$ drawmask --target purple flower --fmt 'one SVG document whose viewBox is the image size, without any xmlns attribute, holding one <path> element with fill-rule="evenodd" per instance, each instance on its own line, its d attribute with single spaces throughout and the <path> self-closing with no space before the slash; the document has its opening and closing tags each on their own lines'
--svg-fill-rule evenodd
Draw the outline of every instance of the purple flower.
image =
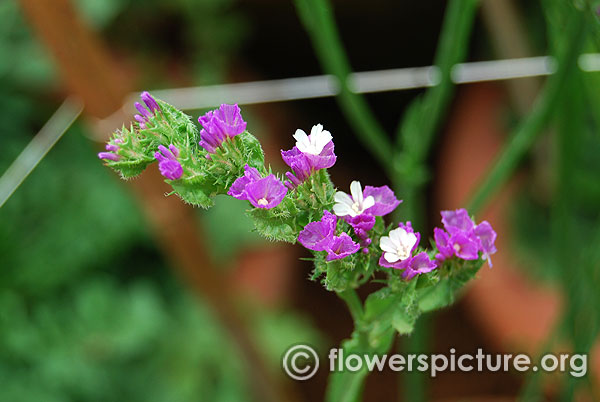
<svg viewBox="0 0 600 402">
<path fill-rule="evenodd" d="M 342 233 L 338 236 L 335 235 L 337 221 L 337 217 L 329 211 L 325 211 L 321 220 L 309 223 L 300 233 L 297 240 L 305 247 L 311 250 L 318 251 L 327 251 L 326 261 L 330 261 L 344 258 L 349 255 L 356 253 L 361 247 L 358 243 L 354 242 L 348 234 Z"/>
<path fill-rule="evenodd" d="M 474 260 L 478 258 L 480 250 L 482 252 L 483 258 L 488 260 L 490 267 L 492 266 L 490 255 L 497 251 L 494 244 L 496 234 L 489 223 L 485 221 L 476 226 L 465 209 L 459 209 L 454 211 L 441 211 L 442 221 L 446 231 L 438 228 L 434 228 L 434 238 L 438 251 L 435 259 L 440 263 L 445 260 L 454 256 L 467 260 Z"/>
<path fill-rule="evenodd" d="M 118 138 L 113 140 L 113 143 L 110 143 L 106 144 L 105 148 L 107 152 L 102 152 L 98 153 L 98 157 L 101 159 L 114 161 L 118 161 L 120 159 L 120 155 L 116 154 L 116 152 L 118 152 L 120 148 L 118 144 L 120 144 L 124 141 Z"/>
<path fill-rule="evenodd" d="M 298 129 L 293 136 L 296 140 L 296 145 L 291 149 L 287 151 L 281 150 L 282 160 L 292 169 L 293 173 L 289 172 L 285 175 L 290 179 L 289 186 L 296 186 L 301 183 L 315 171 L 333 166 L 336 160 L 336 156 L 334 153 L 334 146 L 331 133 L 323 129 L 323 125 L 318 124 L 312 127 L 310 135 L 307 135 L 303 130 Z"/>
<path fill-rule="evenodd" d="M 454 211 L 441 211 L 442 221 L 446 230 L 450 233 L 465 232 L 469 232 L 474 229 L 475 225 L 469 216 L 468 213 L 465 209 L 458 209 Z"/>
<path fill-rule="evenodd" d="M 402 274 L 402 278 L 406 280 L 410 280 L 416 275 L 429 272 L 437 268 L 436 262 L 431 260 L 426 252 L 422 252 L 417 255 L 411 258 L 408 264 L 406 264 L 405 268 Z"/>
<path fill-rule="evenodd" d="M 240 109 L 237 104 L 232 105 L 222 104 L 217 110 L 207 112 L 205 115 L 199 117 L 198 121 L 203 127 L 200 132 L 201 140 L 199 144 L 210 153 L 214 153 L 217 148 L 228 138 L 232 138 L 242 133 L 246 128 L 247 123 L 243 120 Z"/>
<path fill-rule="evenodd" d="M 360 246 L 357 242 L 356 244 L 347 233 L 341 233 L 340 236 L 334 236 L 326 249 L 327 253 L 326 261 L 330 261 L 344 258 L 347 256 L 355 253 L 359 250 Z"/>
<path fill-rule="evenodd" d="M 177 159 L 179 155 L 179 150 L 175 146 L 171 144 L 168 149 L 162 145 L 158 146 L 160 152 L 155 152 L 155 157 L 159 162 L 159 169 L 161 174 L 166 178 L 170 180 L 176 180 L 180 179 L 183 174 L 183 170 L 182 166 Z"/>
<path fill-rule="evenodd" d="M 235 180 L 227 193 L 235 198 L 243 200 L 248 200 L 245 192 L 247 184 L 254 182 L 258 180 L 262 177 L 256 168 L 245 165 L 245 171 L 243 176 Z"/>
<path fill-rule="evenodd" d="M 297 240 L 305 247 L 311 250 L 318 251 L 322 251 L 326 250 L 335 234 L 337 218 L 334 214 L 326 210 L 323 215 L 322 219 L 319 221 L 311 222 L 305 226 L 305 227 L 300 233 Z"/>
<path fill-rule="evenodd" d="M 140 102 L 135 102 L 134 106 L 140 114 L 136 114 L 134 117 L 138 122 L 141 129 L 146 129 L 151 119 L 155 113 L 160 111 L 160 108 L 156 100 L 151 96 L 149 92 L 143 91 L 140 96 L 146 107 L 139 103 Z"/>
<path fill-rule="evenodd" d="M 397 199 L 391 189 L 386 185 L 379 187 L 366 186 L 364 192 L 364 197 L 373 197 L 375 204 L 364 212 L 374 216 L 383 216 L 392 212 L 402 201 Z"/>
<path fill-rule="evenodd" d="M 479 240 L 479 248 L 483 253 L 483 258 L 487 260 L 490 267 L 492 267 L 492 264 L 490 256 L 496 252 L 497 250 L 494 243 L 496 238 L 496 232 L 492 228 L 488 221 L 484 221 L 478 224 L 474 230 L 474 234 L 476 235 Z"/>
<path fill-rule="evenodd" d="M 247 200 L 256 208 L 270 209 L 279 205 L 287 193 L 287 189 L 283 183 L 272 174 L 262 178 L 260 174 L 256 168 L 245 165 L 245 170 L 244 175 L 236 180 L 229 189 L 228 194 L 240 200 Z"/>
</svg>

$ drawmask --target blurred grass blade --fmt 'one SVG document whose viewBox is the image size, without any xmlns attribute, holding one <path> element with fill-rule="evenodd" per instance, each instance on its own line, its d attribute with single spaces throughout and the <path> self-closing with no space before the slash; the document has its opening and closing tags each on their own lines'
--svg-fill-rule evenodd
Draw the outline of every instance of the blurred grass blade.
<svg viewBox="0 0 600 402">
<path fill-rule="evenodd" d="M 392 144 L 383 128 L 377 120 L 363 97 L 353 92 L 349 85 L 349 79 L 351 72 L 351 67 L 340 39 L 330 5 L 327 0 L 295 0 L 300 18 L 308 33 L 320 62 L 326 72 L 336 77 L 339 82 L 339 91 L 338 100 L 341 108 L 363 146 L 377 158 L 383 169 L 387 170 L 388 163 L 392 160 Z"/>
<path fill-rule="evenodd" d="M 496 162 L 468 203 L 470 213 L 475 214 L 482 208 L 485 203 L 508 179 L 516 168 L 519 162 L 531 147 L 538 135 L 544 128 L 559 102 L 570 73 L 577 65 L 579 53 L 584 41 L 585 24 L 583 22 L 582 13 L 577 12 L 570 20 L 565 32 L 563 41 L 557 57 L 557 73 L 550 76 L 542 92 L 539 96 L 530 115 L 518 127 L 505 146 Z"/>
<path fill-rule="evenodd" d="M 0 178 L 0 206 L 1 208 L 4 204 L 27 177 L 79 116 L 83 109 L 83 104 L 78 100 L 74 98 L 67 98 L 51 117 Z"/>
</svg>

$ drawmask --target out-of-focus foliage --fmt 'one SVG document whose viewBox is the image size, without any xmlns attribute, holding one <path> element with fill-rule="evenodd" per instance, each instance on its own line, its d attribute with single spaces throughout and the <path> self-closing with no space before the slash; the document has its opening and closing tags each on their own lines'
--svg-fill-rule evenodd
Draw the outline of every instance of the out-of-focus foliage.
<svg viewBox="0 0 600 402">
<path fill-rule="evenodd" d="M 28 402 L 55 401 L 241 401 L 249 400 L 249 387 L 239 351 L 202 301 L 194 298 L 172 276 L 151 241 L 142 214 L 128 191 L 96 157 L 94 145 L 85 138 L 83 127 L 73 126 L 0 210 L 0 401 Z M 0 2 L 0 107 L 2 130 L 1 175 L 56 108 L 56 104 L 43 99 L 58 86 L 51 62 L 32 36 L 15 1 Z M 196 17 L 225 13 L 231 3 L 208 0 L 197 2 L 179 0 L 167 4 L 156 1 L 120 0 L 101 1 L 81 0 L 77 3 L 95 29 L 110 31 L 122 20 L 137 13 L 148 29 L 129 31 L 128 37 L 148 42 L 146 47 L 128 49 L 141 59 L 159 58 L 155 53 L 165 51 L 147 36 L 151 25 L 160 23 L 166 11 L 175 21 L 181 21 L 184 51 L 194 55 L 186 63 L 192 73 L 220 80 L 237 42 L 236 16 L 213 18 L 213 25 L 194 23 Z M 263 352 L 276 371 L 284 348 L 299 341 L 319 344 L 319 337 L 309 324 L 291 313 L 269 312 L 256 306 L 248 313 Z M 238 247 L 257 237 L 248 236 L 242 203 L 223 203 L 225 209 L 216 209 L 205 217 L 210 227 L 219 227 L 211 244 L 216 259 L 234 256 Z M 144 76 L 150 81 L 154 70 L 150 67 Z"/>
</svg>

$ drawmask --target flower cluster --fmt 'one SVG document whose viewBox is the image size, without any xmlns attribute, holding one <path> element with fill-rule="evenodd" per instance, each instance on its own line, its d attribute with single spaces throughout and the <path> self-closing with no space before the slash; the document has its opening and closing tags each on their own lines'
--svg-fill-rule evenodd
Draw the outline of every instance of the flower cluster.
<svg viewBox="0 0 600 402">
<path fill-rule="evenodd" d="M 427 251 L 419 246 L 421 235 L 414 231 L 410 222 L 402 223 L 386 232 L 383 217 L 393 212 L 402 203 L 388 186 L 362 186 L 359 181 L 352 181 L 349 193 L 336 190 L 325 169 L 331 168 L 337 161 L 332 134 L 320 124 L 314 125 L 309 134 L 299 129 L 292 135 L 296 142 L 292 149 L 281 151 L 281 157 L 290 169 L 282 180 L 265 167 L 263 150 L 258 140 L 246 130 L 247 125 L 237 104 L 223 104 L 199 117 L 200 131 L 187 115 L 143 91 L 141 98 L 143 103 L 135 103 L 137 124 L 117 132 L 98 156 L 127 179 L 138 174 L 149 164 L 157 160 L 159 171 L 183 200 L 207 208 L 216 194 L 227 194 L 237 199 L 248 201 L 252 207 L 248 212 L 259 232 L 267 238 L 299 243 L 315 253 L 315 278 L 324 273 L 327 288 L 338 290 L 357 286 L 359 279 L 370 278 L 377 268 L 406 281 L 444 266 L 445 261 L 454 257 L 460 260 L 477 260 L 480 256 L 491 263 L 490 256 L 497 251 L 494 245 L 496 234 L 486 220 L 476 225 L 464 209 L 441 212 L 444 229 L 436 228 L 434 232 L 436 251 Z M 365 266 L 362 271 L 351 268 L 359 265 Z M 344 264 L 332 264 L 337 260 L 344 260 Z"/>
<path fill-rule="evenodd" d="M 475 260 L 479 258 L 479 252 L 482 252 L 482 258 L 487 260 L 490 268 L 492 265 L 490 256 L 497 251 L 494 244 L 496 237 L 496 233 L 488 222 L 484 221 L 476 225 L 470 217 L 465 209 L 458 209 L 454 211 L 441 211 L 442 221 L 445 231 L 439 228 L 434 228 L 434 237 L 437 248 L 439 252 L 436 256 L 436 261 L 441 262 L 454 256 L 466 260 Z"/>
</svg>

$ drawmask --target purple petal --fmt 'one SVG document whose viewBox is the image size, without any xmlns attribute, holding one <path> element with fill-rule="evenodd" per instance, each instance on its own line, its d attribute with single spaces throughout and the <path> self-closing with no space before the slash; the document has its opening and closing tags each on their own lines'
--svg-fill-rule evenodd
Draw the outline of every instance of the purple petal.
<svg viewBox="0 0 600 402">
<path fill-rule="evenodd" d="M 287 188 L 275 175 L 271 174 L 269 176 L 250 183 L 246 185 L 245 191 L 250 202 L 254 207 L 268 209 L 274 208 L 275 206 L 279 205 L 287 193 Z"/>
<path fill-rule="evenodd" d="M 350 236 L 343 232 L 340 236 L 334 236 L 331 241 L 327 250 L 327 255 L 326 260 L 329 261 L 345 258 L 347 256 L 356 253 L 360 249 L 360 245 L 354 242 Z"/>
<path fill-rule="evenodd" d="M 107 145 L 106 143 L 105 149 L 108 151 L 115 152 L 119 150 L 120 149 L 118 145 L 108 143 Z"/>
<path fill-rule="evenodd" d="M 236 136 L 242 133 L 246 128 L 247 123 L 243 120 L 240 109 L 237 104 L 234 105 L 222 104 L 214 113 L 215 118 L 214 123 L 224 134 L 230 137 Z"/>
<path fill-rule="evenodd" d="M 451 235 L 450 240 L 455 251 L 455 255 L 461 259 L 470 260 L 474 260 L 478 258 L 478 249 L 479 251 L 478 243 L 470 237 L 463 233 L 458 233 Z"/>
<path fill-rule="evenodd" d="M 431 260 L 426 252 L 422 252 L 415 256 L 411 258 L 409 263 L 405 270 L 402 274 L 402 278 L 406 280 L 410 280 L 416 275 L 429 272 L 436 268 L 437 264 Z"/>
<path fill-rule="evenodd" d="M 379 187 L 366 186 L 363 193 L 365 198 L 372 195 L 376 203 L 370 208 L 365 211 L 367 213 L 376 216 L 383 216 L 388 214 L 394 210 L 402 201 L 398 200 L 392 190 L 386 185 Z"/>
<path fill-rule="evenodd" d="M 241 200 L 247 200 L 248 198 L 246 191 L 246 186 L 251 183 L 255 182 L 261 178 L 261 176 L 257 169 L 246 164 L 244 168 L 244 175 L 235 180 L 229 190 L 227 194 Z"/>
<path fill-rule="evenodd" d="M 292 189 L 293 188 L 298 186 L 302 183 L 293 173 L 289 172 L 286 172 L 285 175 L 289 180 L 288 184 L 289 183 Z"/>
<path fill-rule="evenodd" d="M 335 163 L 337 158 L 334 152 L 334 145 L 332 141 L 329 141 L 324 147 L 319 155 L 305 154 L 310 166 L 314 170 L 318 170 L 332 167 Z"/>
<path fill-rule="evenodd" d="M 375 217 L 371 215 L 363 214 L 352 217 L 349 215 L 344 216 L 344 220 L 350 224 L 353 228 L 357 236 L 363 240 L 367 238 L 368 236 L 367 232 L 371 230 L 375 224 Z"/>
<path fill-rule="evenodd" d="M 478 237 L 480 249 L 483 253 L 483 257 L 487 259 L 490 267 L 492 267 L 491 258 L 489 257 L 497 251 L 494 243 L 497 236 L 495 232 L 487 221 L 483 221 L 477 225 L 474 231 L 474 235 Z"/>
<path fill-rule="evenodd" d="M 497 236 L 496 232 L 492 228 L 488 221 L 483 221 L 477 225 L 474 231 L 474 233 L 480 241 L 481 251 L 489 255 L 494 254 L 497 250 L 494 243 Z"/>
<path fill-rule="evenodd" d="M 169 149 L 175 158 L 179 157 L 180 152 L 179 149 L 172 144 L 170 146 L 169 144 Z"/>
<path fill-rule="evenodd" d="M 143 92 L 142 92 L 140 96 L 143 101 L 150 110 L 150 111 L 154 112 L 161 111 L 157 102 L 152 96 L 149 92 L 145 91 Z"/>
<path fill-rule="evenodd" d="M 408 258 L 404 260 L 400 260 L 393 263 L 388 262 L 385 258 L 383 254 L 380 257 L 379 262 L 378 262 L 380 266 L 385 267 L 397 269 L 405 269 L 411 259 L 411 257 Z"/>
<path fill-rule="evenodd" d="M 148 122 L 145 118 L 140 115 L 136 114 L 137 115 L 134 115 L 135 120 L 139 123 L 139 127 L 142 129 L 146 129 L 147 128 L 146 123 Z"/>
<path fill-rule="evenodd" d="M 173 155 L 169 149 L 162 145 L 159 145 L 158 148 L 162 155 L 168 159 L 172 160 L 176 160 L 175 156 Z"/>
<path fill-rule="evenodd" d="M 305 247 L 311 250 L 318 251 L 326 250 L 331 242 L 332 242 L 335 231 L 337 221 L 337 217 L 328 211 L 324 211 L 324 214 L 321 220 L 309 223 L 300 233 L 297 240 Z"/>
<path fill-rule="evenodd" d="M 434 230 L 434 238 L 439 254 L 435 255 L 437 260 L 442 261 L 453 256 L 454 256 L 454 248 L 453 248 L 448 235 L 445 231 L 441 229 L 436 227 Z"/>
<path fill-rule="evenodd" d="M 109 152 L 101 152 L 97 154 L 100 159 L 108 160 L 117 161 L 120 159 L 120 156 L 116 154 Z"/>
<path fill-rule="evenodd" d="M 458 209 L 454 211 L 441 211 L 442 221 L 446 230 L 451 234 L 459 232 L 469 232 L 473 230 L 475 226 L 468 213 L 465 209 Z"/>
<path fill-rule="evenodd" d="M 182 166 L 178 161 L 170 159 L 164 159 L 159 162 L 159 170 L 162 176 L 170 180 L 177 180 L 182 177 L 183 171 Z"/>
<path fill-rule="evenodd" d="M 134 105 L 136 109 L 140 112 L 141 116 L 143 116 L 147 119 L 150 119 L 152 116 L 152 114 L 143 106 L 138 102 L 135 102 Z"/>
</svg>

